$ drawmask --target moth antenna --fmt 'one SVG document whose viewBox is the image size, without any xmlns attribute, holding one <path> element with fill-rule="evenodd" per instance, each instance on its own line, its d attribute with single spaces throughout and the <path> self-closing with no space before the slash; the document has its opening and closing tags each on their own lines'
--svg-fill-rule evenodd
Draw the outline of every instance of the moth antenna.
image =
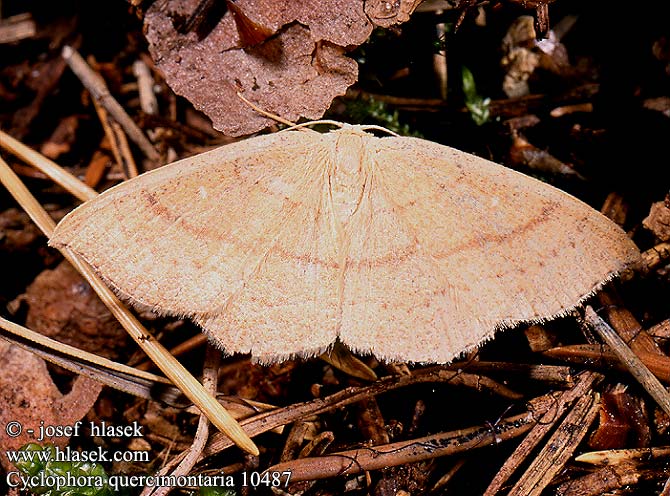
<svg viewBox="0 0 670 496">
<path fill-rule="evenodd" d="M 254 110 L 264 116 L 278 122 L 289 126 L 290 127 L 286 130 L 302 128 L 314 124 L 332 124 L 341 127 L 344 125 L 336 121 L 327 120 L 317 121 L 310 121 L 305 123 L 297 124 L 272 113 L 266 111 L 251 102 L 242 95 L 241 92 L 237 92 L 237 96 Z"/>
<path fill-rule="evenodd" d="M 382 126 L 376 125 L 362 125 L 361 124 L 360 129 L 365 130 L 375 130 L 387 133 L 395 137 L 399 137 L 402 136 Z"/>
<path fill-rule="evenodd" d="M 360 129 L 365 131 L 370 130 L 376 130 L 387 133 L 391 135 L 396 137 L 400 137 L 400 135 L 388 129 L 381 126 L 375 125 L 354 125 L 340 122 L 332 120 L 325 119 L 321 120 L 311 121 L 295 125 L 287 129 L 297 129 L 312 125 L 327 124 L 336 126 L 340 128 L 344 128 L 349 127 Z"/>
<path fill-rule="evenodd" d="M 242 95 L 241 92 L 236 92 L 237 96 L 250 107 L 257 112 L 262 115 L 268 118 L 291 127 L 295 127 L 296 124 L 277 115 L 266 111 L 251 102 Z"/>
<path fill-rule="evenodd" d="M 312 121 L 299 124 L 294 123 L 275 114 L 265 111 L 244 97 L 241 92 L 236 92 L 237 96 L 251 108 L 260 114 L 268 118 L 289 126 L 287 130 L 298 129 L 313 125 L 324 124 L 330 124 L 341 128 L 350 125 L 348 124 L 328 119 Z M 365 130 L 376 130 L 387 133 L 393 136 L 399 137 L 400 135 L 384 127 L 376 125 L 363 125 L 358 128 Z"/>
</svg>

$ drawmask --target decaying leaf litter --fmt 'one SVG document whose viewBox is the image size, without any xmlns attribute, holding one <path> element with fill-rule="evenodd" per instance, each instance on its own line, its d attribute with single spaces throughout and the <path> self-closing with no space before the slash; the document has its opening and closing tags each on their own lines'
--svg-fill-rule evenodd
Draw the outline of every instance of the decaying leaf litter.
<svg viewBox="0 0 670 496">
<path fill-rule="evenodd" d="M 662 48 L 664 41 L 661 31 L 651 29 L 635 41 L 636 46 L 647 40 L 647 47 L 658 73 L 646 68 L 636 82 L 642 91 L 628 93 L 633 75 L 616 80 L 621 87 L 612 86 L 612 79 L 592 74 L 583 75 L 567 82 L 553 79 L 557 75 L 530 74 L 529 95 L 507 100 L 502 97 L 491 102 L 489 109 L 494 118 L 502 115 L 507 119 L 500 124 L 488 124 L 482 130 L 467 124 L 468 116 L 460 111 L 464 104 L 458 97 L 458 80 L 455 76 L 449 77 L 451 91 L 446 102 L 425 99 L 425 94 L 410 91 L 419 76 L 432 82 L 431 67 L 422 72 L 420 63 L 415 61 L 403 75 L 403 66 L 393 72 L 393 64 L 389 62 L 372 67 L 369 62 L 361 66 L 361 83 L 355 90 L 363 101 L 374 94 L 375 102 L 385 102 L 393 106 L 388 114 L 391 121 L 394 108 L 402 110 L 402 116 L 423 131 L 424 135 L 432 138 L 447 122 L 449 136 L 440 140 L 502 162 L 508 152 L 512 163 L 520 167 L 532 167 L 542 155 L 552 153 L 563 163 L 571 163 L 580 174 L 588 178 L 590 189 L 599 184 L 600 193 L 582 196 L 599 209 L 606 192 L 618 188 L 606 187 L 608 182 L 616 184 L 614 173 L 599 174 L 596 166 L 605 158 L 620 157 L 637 159 L 633 163 L 658 161 L 662 147 L 644 136 L 644 126 L 668 125 L 655 114 L 643 114 L 636 129 L 628 130 L 623 125 L 631 117 L 621 109 L 629 108 L 622 104 L 603 106 L 601 102 L 612 103 L 613 94 L 630 106 L 631 98 L 636 98 L 642 108 L 651 97 L 658 101 L 657 85 L 666 75 Z M 462 379 L 461 384 L 474 386 L 487 383 L 481 378 L 489 376 L 507 381 L 517 397 L 493 383 L 486 387 L 504 400 L 494 400 L 495 396 L 478 393 L 461 392 L 457 389 L 446 386 L 440 392 L 451 395 L 461 394 L 459 405 L 466 401 L 471 407 L 464 411 L 452 412 L 447 416 L 437 395 L 416 385 L 379 396 L 377 408 L 369 398 L 364 409 L 349 407 L 330 414 L 321 414 L 318 419 L 322 424 L 311 425 L 311 434 L 307 438 L 298 436 L 298 442 L 303 444 L 313 436 L 330 433 L 333 440 L 329 446 L 302 454 L 318 455 L 324 448 L 327 453 L 348 452 L 350 457 L 352 448 L 359 448 L 363 437 L 374 439 L 379 451 L 383 451 L 382 446 L 388 442 L 402 441 L 422 438 L 424 434 L 437 436 L 433 439 L 423 441 L 425 446 L 442 441 L 439 433 L 447 434 L 450 428 L 474 426 L 473 418 L 480 418 L 482 426 L 497 425 L 502 429 L 503 420 L 496 422 L 497 417 L 510 417 L 523 410 L 516 389 L 522 392 L 525 400 L 551 390 L 573 391 L 569 386 L 576 382 L 583 385 L 584 379 L 575 379 L 575 372 L 530 352 L 520 352 L 529 348 L 522 335 L 527 335 L 532 348 L 536 354 L 553 347 L 552 353 L 556 353 L 556 345 L 571 343 L 584 345 L 585 341 L 597 343 L 592 336 L 583 337 L 574 323 L 566 319 L 526 332 L 522 329 L 500 337 L 482 350 L 477 361 L 468 362 L 472 372 L 480 375 L 469 380 L 462 374 L 455 373 L 451 376 L 442 376 L 441 380 L 450 383 Z M 644 182 L 651 171 L 644 170 L 642 174 L 629 174 L 624 181 L 634 185 L 645 184 L 645 189 L 618 187 L 626 194 L 617 196 L 609 195 L 605 210 L 612 217 L 626 219 L 625 211 L 620 207 L 628 205 L 629 212 L 626 220 L 621 223 L 634 232 L 637 243 L 644 252 L 646 278 L 629 280 L 618 288 L 624 293 L 621 298 L 601 298 L 592 302 L 596 308 L 602 306 L 609 311 L 605 315 L 610 323 L 630 341 L 634 340 L 633 347 L 648 365 L 662 377 L 665 359 L 662 346 L 657 345 L 644 333 L 639 332 L 641 324 L 646 329 L 657 323 L 651 330 L 656 338 L 664 336 L 664 310 L 661 304 L 664 286 L 663 265 L 664 245 L 655 243 L 651 232 L 640 227 L 652 203 L 663 199 L 663 178 L 656 175 L 657 181 Z M 285 362 L 268 369 L 259 369 L 245 361 L 231 360 L 224 367 L 227 372 L 222 378 L 222 387 L 228 392 L 240 392 L 246 397 L 269 400 L 287 407 L 286 413 L 266 414 L 275 419 L 270 423 L 281 422 L 282 415 L 289 415 L 288 423 L 300 419 L 290 415 L 300 409 L 297 403 L 315 396 L 325 397 L 350 382 L 343 374 L 315 362 Z M 481 493 L 484 487 L 476 465 L 466 460 L 452 478 L 448 476 L 453 457 L 439 459 L 428 456 L 428 461 L 419 462 L 403 452 L 388 465 L 402 464 L 397 468 L 371 472 L 368 480 L 341 476 L 326 482 L 309 482 L 312 491 L 324 490 L 341 494 L 345 483 L 354 488 L 369 487 L 381 494 L 398 485 L 412 493 L 422 493 L 436 487 L 452 490 L 463 489 L 473 494 Z M 597 360 L 597 368 L 607 374 L 604 382 L 601 378 L 589 384 L 600 384 L 592 390 L 604 393 L 619 380 L 628 385 L 626 392 L 642 404 L 637 414 L 625 413 L 616 438 L 606 441 L 603 448 L 602 439 L 609 439 L 605 423 L 599 427 L 599 449 L 610 447 L 629 447 L 631 438 L 620 434 L 621 430 L 631 432 L 635 425 L 649 425 L 654 434 L 642 446 L 662 446 L 664 433 L 663 420 L 652 421 L 654 404 L 645 394 L 639 392 L 626 375 L 615 375 L 610 368 L 615 362 L 602 362 L 602 349 L 593 345 L 590 361 Z M 159 149 L 169 143 L 177 150 L 206 144 L 206 136 L 211 136 L 189 110 L 189 127 L 173 125 L 164 116 L 183 107 L 183 102 L 173 100 L 166 91 L 160 97 L 168 110 L 162 115 L 163 121 L 150 121 L 158 133 L 154 140 Z M 460 67 L 455 63 L 469 51 L 474 52 L 482 45 L 471 42 L 477 36 L 487 32 L 487 28 L 475 28 L 481 20 L 476 11 L 451 12 L 452 17 L 447 19 L 457 24 L 461 13 L 466 12 L 459 28 L 448 40 L 447 58 L 450 74 L 460 74 Z M 118 55 L 114 63 L 97 64 L 97 68 L 105 75 L 111 92 L 120 99 L 128 112 L 137 107 L 137 102 L 132 102 L 133 94 L 117 90 L 119 82 L 132 80 L 130 64 L 122 64 Z M 484 74 L 498 70 L 490 54 L 469 60 L 477 85 L 476 91 L 481 95 L 502 95 L 500 87 L 492 88 L 492 82 L 500 79 L 476 76 L 483 73 L 476 68 L 484 65 Z M 295 443 L 295 437 L 285 432 L 282 438 L 263 437 L 260 445 L 265 451 L 260 460 L 262 468 L 291 459 L 290 451 L 280 457 L 281 446 L 291 438 Z M 367 60 L 373 60 L 372 55 L 382 53 L 386 43 L 394 49 L 393 54 L 401 54 L 408 40 L 397 34 L 378 36 L 364 48 Z M 164 319 L 153 316 L 148 325 L 158 330 L 164 330 L 166 344 L 179 342 L 185 333 L 193 330 L 188 322 L 166 323 Z M 633 461 L 634 470 L 629 471 L 624 483 L 643 481 L 663 481 L 663 470 Z M 486 451 L 492 479 L 502 465 L 509 452 L 499 449 Z M 58 117 L 42 130 L 37 127 L 25 128 L 24 133 L 32 132 L 41 137 L 34 140 L 37 145 L 57 127 Z M 499 43 L 506 28 L 512 24 L 502 21 L 503 15 L 497 16 L 495 12 L 486 12 L 489 27 L 496 26 L 501 32 Z M 405 37 L 414 30 L 425 32 L 425 18 L 416 13 L 412 19 L 420 25 L 419 29 L 410 23 L 400 27 Z M 579 23 L 608 13 L 583 12 L 571 36 L 586 36 Z M 35 271 L 46 263 L 54 263 L 37 254 L 38 264 L 20 264 L 23 279 L 27 277 L 25 272 Z M 552 180 L 574 192 L 585 194 L 586 187 L 555 177 Z M 142 418 L 139 401 L 136 407 L 123 413 L 116 413 L 118 419 Z M 367 358 L 368 365 L 372 365 L 378 375 L 387 375 L 396 370 Z M 597 68 L 610 75 L 620 66 L 587 64 L 589 70 Z M 27 177 L 33 177 L 32 181 L 39 181 L 34 172 L 17 162 L 12 164 Z M 586 50 L 578 43 L 573 43 L 567 54 L 577 57 Z M 78 82 L 71 80 L 74 106 L 67 113 L 78 107 Z M 577 482 L 579 472 L 572 472 L 567 481 L 557 480 L 563 490 L 569 489 L 571 477 Z M 514 143 L 517 148 L 510 148 L 510 136 L 522 136 L 536 151 L 523 144 L 517 139 Z M 594 407 L 606 412 L 612 411 L 610 404 L 594 399 Z M 45 183 L 38 187 L 39 194 L 58 198 L 58 194 L 51 192 Z M 90 144 L 79 147 L 89 149 L 78 152 L 91 159 L 92 149 L 105 148 Z M 11 308 L 14 315 L 22 316 L 25 303 L 16 302 Z M 556 5 L 551 7 L 552 18 L 561 19 L 562 7 Z M 410 467 L 419 468 L 424 477 L 408 477 Z M 619 140 L 623 135 L 639 146 L 621 146 Z M 592 470 L 591 481 L 595 480 L 607 474 L 597 468 Z M 533 14 L 532 10 L 508 12 L 503 8 L 503 13 L 513 19 L 513 14 Z M 97 406 L 97 415 L 105 415 L 105 396 Z M 161 442 L 160 429 L 157 425 L 152 442 L 159 446 Z M 353 101 L 344 98 L 334 109 L 355 105 Z M 371 424 L 370 416 L 362 413 L 378 411 L 381 417 Z M 527 485 L 530 479 L 519 472 L 512 476 L 511 482 L 520 477 Z M 41 111 L 34 114 L 38 122 L 50 121 Z M 429 105 L 441 108 L 440 113 L 424 112 Z M 83 107 L 79 120 L 87 115 L 93 116 L 88 107 Z M 379 103 L 372 103 L 369 107 L 370 114 L 378 112 Z M 386 75 L 386 83 L 380 92 L 379 75 Z M 356 430 L 347 426 L 353 417 L 359 424 Z M 565 459 L 574 468 L 584 470 L 570 461 L 572 455 L 568 452 Z M 227 445 L 215 433 L 213 441 L 221 446 Z M 532 459 L 547 440 L 543 439 L 538 449 L 530 451 Z M 508 363 L 489 364 L 482 359 L 500 360 Z M 73 145 L 80 145 L 77 135 L 69 138 Z M 305 405 L 303 411 L 315 413 L 314 406 Z M 550 479 L 536 483 L 541 487 L 549 485 Z M 585 487 L 605 489 L 603 485 L 590 484 Z M 646 290 L 630 294 L 630 287 Z M 59 201 L 62 205 L 67 203 L 66 197 L 61 195 Z M 108 184 L 112 182 L 103 174 L 100 179 Z M 641 117 L 637 107 L 632 110 L 634 116 Z M 21 260 L 21 254 L 14 251 L 11 255 Z M 420 379 L 419 367 L 411 367 Z M 408 405 L 405 410 L 399 411 L 398 404 Z M 488 148 L 476 143 L 477 141 L 488 142 Z M 21 112 L 14 112 L 6 118 L 12 119 Z M 17 123 L 34 122 L 29 119 L 17 120 Z M 67 23 L 61 23 L 61 29 L 71 28 Z M 103 134 L 98 134 L 94 143 L 99 143 Z M 434 24 L 436 20 L 433 12 L 429 23 Z M 3 297 L 9 301 L 17 292 Z M 33 110 L 42 108 L 33 101 Z M 636 19 L 626 19 L 634 27 Z M 590 112 L 584 104 L 589 102 L 592 106 Z M 376 71 L 377 80 L 368 76 Z M 386 384 L 378 388 L 383 391 L 390 385 Z M 87 160 L 78 159 L 81 164 L 88 164 Z M 579 450 L 589 450 L 583 443 Z M 402 465 L 413 460 L 416 465 Z M 141 158 L 141 154 L 135 149 L 136 158 Z M 345 119 L 340 115 L 334 114 L 340 121 Z M 636 59 L 630 59 L 636 64 L 642 64 Z M 57 76 L 55 85 L 62 81 Z M 192 368 L 198 374 L 199 366 Z M 595 29 L 592 24 L 587 24 L 591 30 Z M 467 65 L 469 61 L 463 57 L 463 62 Z M 517 362 L 513 368 L 509 361 Z M 86 51 L 82 49 L 83 54 L 95 53 Z M 511 403 L 513 410 L 506 411 Z M 332 399 L 337 406 L 337 397 Z M 232 458 L 229 463 L 238 463 Z M 418 49 L 410 44 L 414 52 Z M 409 487 L 417 483 L 420 487 Z M 461 364 L 455 370 L 464 368 Z M 485 453 L 480 450 L 478 457 Z M 248 425 L 258 425 L 251 421 Z M 593 157 L 598 153 L 599 160 Z M 514 455 L 508 461 L 514 461 Z"/>
</svg>

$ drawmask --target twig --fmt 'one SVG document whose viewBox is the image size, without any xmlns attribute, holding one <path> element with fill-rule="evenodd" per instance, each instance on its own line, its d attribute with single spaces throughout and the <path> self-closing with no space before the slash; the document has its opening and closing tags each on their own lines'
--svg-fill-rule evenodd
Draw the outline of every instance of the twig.
<svg viewBox="0 0 670 496">
<path fill-rule="evenodd" d="M 563 387 L 572 387 L 574 384 L 574 372 L 572 368 L 567 366 L 500 362 L 471 361 L 465 364 L 459 363 L 450 365 L 449 368 L 459 367 L 468 372 L 487 374 L 504 373 L 506 376 L 510 374 L 523 376 L 524 379 L 548 383 L 554 385 L 559 385 Z"/>
<path fill-rule="evenodd" d="M 126 178 L 135 177 L 138 175 L 137 167 L 130 151 L 126 136 L 118 122 L 111 118 L 103 106 L 95 99 L 93 99 L 95 109 L 112 150 L 115 159 L 119 166 L 126 176 Z"/>
<path fill-rule="evenodd" d="M 334 441 L 335 437 L 332 431 L 324 431 L 315 436 L 300 452 L 297 458 L 302 458 L 318 456 L 322 455 Z M 299 492 L 308 492 L 318 482 L 315 480 L 308 481 L 298 481 Z M 293 485 L 288 488 L 289 493 L 297 493 L 297 491 L 293 489 L 297 485 Z"/>
<path fill-rule="evenodd" d="M 576 104 L 561 106 L 555 108 L 550 111 L 549 115 L 554 118 L 559 118 L 573 113 L 580 112 L 593 112 L 593 105 L 590 101 Z"/>
<path fill-rule="evenodd" d="M 280 462 L 290 461 L 291 460 L 298 457 L 303 442 L 311 427 L 311 422 L 305 421 L 297 421 L 290 430 L 285 442 L 284 447 L 280 456 Z"/>
<path fill-rule="evenodd" d="M 159 112 L 159 107 L 154 88 L 155 83 L 149 67 L 142 57 L 133 62 L 133 73 L 136 77 L 140 103 L 140 106 L 145 116 L 156 116 Z M 156 127 L 147 132 L 149 138 L 153 141 L 164 132 L 164 128 Z M 146 126 L 146 119 L 143 121 Z"/>
<path fill-rule="evenodd" d="M 225 408 L 230 411 L 236 419 L 247 418 L 261 411 L 273 410 L 278 408 L 277 406 L 266 403 L 241 398 L 237 396 L 231 396 L 220 394 L 215 395 L 220 403 L 224 404 Z M 200 410 L 191 404 L 185 411 L 195 415 L 199 414 Z M 283 427 L 280 426 L 272 431 L 278 434 L 283 434 Z"/>
<path fill-rule="evenodd" d="M 214 425 L 232 439 L 241 448 L 257 456 L 258 449 L 234 418 L 215 399 L 204 390 L 200 384 L 160 343 L 156 341 L 140 323 L 122 304 L 105 284 L 97 276 L 91 267 L 87 264 L 75 253 L 66 247 L 60 250 L 64 257 L 81 273 L 103 302 L 111 311 L 134 340 L 175 385 L 208 416 Z M 28 190 L 4 160 L 0 159 L 0 180 L 46 236 L 51 237 L 55 228 L 55 223 Z"/>
<path fill-rule="evenodd" d="M 644 480 L 660 480 L 668 477 L 668 468 L 666 463 L 660 462 L 644 468 L 641 462 L 628 462 L 611 466 L 607 466 L 586 475 L 566 481 L 556 487 L 554 494 L 558 496 L 600 496 L 604 494 L 627 494 L 630 487 Z M 658 496 L 667 496 L 666 488 Z M 653 492 L 641 490 L 640 494 Z"/>
<path fill-rule="evenodd" d="M 555 403 L 540 419 L 530 432 L 508 458 L 486 490 L 483 496 L 492 496 L 496 494 L 510 477 L 530 454 L 544 437 L 562 417 L 570 405 L 577 399 L 587 394 L 603 377 L 599 374 L 591 372 L 581 373 L 575 387 L 562 393 Z"/>
<path fill-rule="evenodd" d="M 269 468 L 265 471 L 270 473 L 291 471 L 291 481 L 311 480 L 358 473 L 369 470 L 374 470 L 458 453 L 498 443 L 526 433 L 537 421 L 529 411 L 512 417 L 506 418 L 496 424 L 493 429 L 488 425 L 480 426 L 383 445 L 341 452 L 318 457 L 304 458 L 278 464 Z"/>
<path fill-rule="evenodd" d="M 670 339 L 670 319 L 666 319 L 650 327 L 648 330 L 649 335 L 653 337 L 656 340 L 663 340 L 660 342 L 664 342 Z"/>
<path fill-rule="evenodd" d="M 355 404 L 354 407 L 358 412 L 356 416 L 356 422 L 358 430 L 365 441 L 374 445 L 381 445 L 390 443 L 390 438 L 382 412 L 375 397 L 369 397 Z"/>
<path fill-rule="evenodd" d="M 610 347 L 633 376 L 656 401 L 666 414 L 670 415 L 670 396 L 655 376 L 649 370 L 640 359 L 626 344 L 616 332 L 602 319 L 595 312 L 592 307 L 587 306 L 585 310 L 586 321 L 596 330 L 601 337 Z"/>
<path fill-rule="evenodd" d="M 299 456 L 301 458 L 317 455 L 317 456 L 322 454 L 334 440 L 334 435 L 332 431 L 326 431 L 318 434 L 300 451 Z"/>
<path fill-rule="evenodd" d="M 663 263 L 667 263 L 670 259 L 670 243 L 666 242 L 663 242 L 643 252 L 641 256 L 641 260 L 639 269 L 643 274 L 647 274 Z"/>
<path fill-rule="evenodd" d="M 600 302 L 603 307 L 603 311 L 616 332 L 628 345 L 634 352 L 641 351 L 662 355 L 660 348 L 654 340 L 647 333 L 642 327 L 633 314 L 621 304 L 620 297 L 612 290 L 598 294 Z"/>
<path fill-rule="evenodd" d="M 588 83 L 581 86 L 574 88 L 563 94 L 555 96 L 550 96 L 542 94 L 534 94 L 512 99 L 492 100 L 489 106 L 491 118 L 497 117 L 506 118 L 528 114 L 549 106 L 553 106 L 565 102 L 572 102 L 590 99 L 600 91 L 599 83 Z M 448 104 L 444 100 L 438 99 L 410 98 L 370 93 L 355 89 L 348 89 L 344 98 L 348 100 L 371 100 L 380 101 L 407 110 L 418 110 L 428 112 L 435 112 L 442 111 Z M 462 112 L 468 111 L 464 106 Z"/>
<path fill-rule="evenodd" d="M 140 105 L 144 113 L 150 115 L 158 114 L 158 103 L 154 91 L 153 92 L 154 81 L 148 66 L 140 58 L 133 63 L 133 73 L 137 79 L 140 102 Z"/>
<path fill-rule="evenodd" d="M 591 392 L 580 397 L 577 402 L 556 431 L 550 438 L 544 448 L 531 464 L 525 473 L 509 493 L 508 496 L 538 496 L 552 480 L 555 475 L 559 473 L 587 432 L 591 424 L 599 412 L 599 394 Z"/>
<path fill-rule="evenodd" d="M 319 398 L 306 402 L 293 404 L 286 407 L 260 413 L 252 417 L 246 418 L 240 422 L 251 437 L 273 430 L 278 427 L 302 420 L 358 402 L 368 397 L 415 384 L 430 383 L 448 383 L 456 385 L 467 384 L 471 385 L 481 381 L 481 377 L 456 371 L 447 370 L 443 367 L 430 367 L 415 371 L 410 375 L 406 375 L 383 378 L 372 384 L 364 387 L 350 387 L 324 398 Z M 203 454 L 203 458 L 214 455 L 232 446 L 232 441 L 218 433 L 213 433 Z M 179 455 L 170 461 L 165 467 L 166 473 L 169 468 L 175 466 L 183 455 Z"/>
<path fill-rule="evenodd" d="M 36 27 L 35 22 L 29 13 L 20 14 L 1 20 L 0 25 L 0 44 L 17 42 L 24 39 L 33 37 L 36 32 Z"/>
<path fill-rule="evenodd" d="M 209 433 L 209 424 L 206 416 L 201 413 L 192 446 L 171 475 L 175 477 L 186 475 L 192 470 L 204 450 Z M 220 351 L 210 344 L 207 347 L 204 363 L 202 384 L 204 388 L 210 395 L 215 396 L 218 386 L 218 373 L 221 357 Z M 158 487 L 146 486 L 141 495 L 145 495 L 163 496 L 167 495 L 174 487 Z"/>
<path fill-rule="evenodd" d="M 92 70 L 75 49 L 65 44 L 62 51 L 62 57 L 81 81 L 91 94 L 112 116 L 124 129 L 128 135 L 138 146 L 148 158 L 154 161 L 158 161 L 160 156 L 154 147 L 142 131 L 135 123 L 111 94 L 102 78 Z"/>
<path fill-rule="evenodd" d="M 605 467 L 581 477 L 576 478 L 563 483 L 556 487 L 554 494 L 557 496 L 597 496 L 605 494 L 610 494 L 617 489 L 619 489 L 637 484 L 641 478 L 641 473 L 634 464 L 627 463 L 609 467 Z"/>
<path fill-rule="evenodd" d="M 133 178 L 138 176 L 139 174 L 137 166 L 130 149 L 126 135 L 122 128 L 116 121 L 112 120 L 110 124 L 119 146 L 120 153 L 124 160 L 126 167 L 123 168 L 127 178 Z"/>
<path fill-rule="evenodd" d="M 252 436 L 268 431 L 281 426 L 357 402 L 367 397 L 384 393 L 398 388 L 421 383 L 449 383 L 453 385 L 466 385 L 478 387 L 482 387 L 482 377 L 448 370 L 442 367 L 432 367 L 416 371 L 411 376 L 388 377 L 368 386 L 359 388 L 348 388 L 325 398 L 321 398 L 258 414 L 241 422 L 247 432 Z M 203 456 L 211 456 L 231 446 L 231 441 L 218 434 L 213 434 Z"/>
<path fill-rule="evenodd" d="M 607 347 L 603 345 L 568 345 L 560 347 L 553 348 L 542 353 L 545 356 L 577 364 L 583 364 L 591 368 L 600 367 L 615 367 L 621 370 L 627 370 L 626 367 L 612 351 Z M 646 365 L 657 378 L 666 384 L 670 384 L 670 357 L 640 351 L 635 354 Z"/>
<path fill-rule="evenodd" d="M 466 458 L 462 458 L 454 463 L 454 465 L 443 475 L 440 478 L 433 486 L 430 491 L 430 494 L 442 494 L 442 492 L 437 493 L 449 483 L 449 482 L 466 463 Z"/>
</svg>

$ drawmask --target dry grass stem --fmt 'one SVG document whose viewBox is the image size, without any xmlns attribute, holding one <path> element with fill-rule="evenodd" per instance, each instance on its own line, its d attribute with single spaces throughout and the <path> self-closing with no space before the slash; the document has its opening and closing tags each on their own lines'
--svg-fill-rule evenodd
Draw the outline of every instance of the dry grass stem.
<svg viewBox="0 0 670 496">
<path fill-rule="evenodd" d="M 160 384 L 171 384 L 167 379 L 96 355 L 57 341 L 0 317 L 0 327 L 10 334 L 2 334 L 3 338 L 47 360 L 75 373 L 87 376 L 111 387 L 139 397 L 150 399 L 156 399 L 156 395 L 151 392 Z"/>
<path fill-rule="evenodd" d="M 123 305 L 112 292 L 97 276 L 89 265 L 67 248 L 62 248 L 61 253 L 82 275 L 96 292 L 102 301 L 111 311 L 134 340 L 150 358 L 176 386 L 208 416 L 214 425 L 233 440 L 239 447 L 252 454 L 258 455 L 258 449 L 234 418 L 210 395 L 205 391 L 200 383 L 159 343 L 155 341 L 141 324 Z M 19 179 L 4 160 L 0 159 L 0 180 L 46 236 L 50 237 L 55 227 L 55 223 Z"/>
<path fill-rule="evenodd" d="M 644 329 L 632 313 L 622 304 L 621 299 L 612 289 L 599 293 L 598 298 L 602 306 L 602 312 L 608 320 L 610 324 L 634 352 L 639 351 L 664 355 L 658 345 L 650 335 Z"/>
<path fill-rule="evenodd" d="M 576 462 L 584 463 L 597 466 L 619 464 L 634 461 L 646 461 L 654 459 L 665 458 L 670 455 L 670 447 L 666 446 L 664 447 L 638 448 L 634 449 L 617 449 L 587 452 L 580 455 L 575 458 Z"/>
<path fill-rule="evenodd" d="M 207 343 L 207 339 L 204 333 L 199 333 L 179 344 L 169 350 L 173 356 L 177 357 L 201 346 Z M 149 370 L 156 365 L 150 360 L 146 360 L 136 365 L 136 368 L 140 370 Z"/>
<path fill-rule="evenodd" d="M 192 470 L 200 457 L 205 447 L 209 434 L 209 423 L 207 417 L 201 413 L 193 443 L 191 447 L 171 475 L 175 477 L 186 475 Z M 218 388 L 218 372 L 221 359 L 221 355 L 219 350 L 208 344 L 204 362 L 202 384 L 204 388 L 210 395 L 215 396 Z M 148 486 L 143 489 L 142 495 L 165 496 L 174 488 L 170 487 L 158 487 Z"/>
<path fill-rule="evenodd" d="M 83 183 L 73 175 L 66 171 L 57 164 L 9 135 L 0 130 L 0 147 L 10 152 L 40 171 L 80 200 L 85 201 L 92 199 L 98 196 L 97 192 Z"/>
<path fill-rule="evenodd" d="M 596 313 L 591 306 L 587 306 L 585 312 L 586 321 L 594 328 L 635 378 L 656 401 L 661 408 L 670 416 L 670 396 L 659 381 L 644 364 L 640 358 L 631 350 L 623 339 L 602 319 Z"/>
</svg>

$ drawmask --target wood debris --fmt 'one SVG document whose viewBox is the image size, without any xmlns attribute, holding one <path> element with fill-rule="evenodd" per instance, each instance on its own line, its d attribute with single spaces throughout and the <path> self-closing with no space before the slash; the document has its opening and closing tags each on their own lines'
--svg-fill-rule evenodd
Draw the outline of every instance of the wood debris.
<svg viewBox="0 0 670 496">
<path fill-rule="evenodd" d="M 67 262 L 62 262 L 55 269 L 42 271 L 28 287 L 25 293 L 11 303 L 15 306 L 26 305 L 26 326 L 44 335 L 65 343 L 77 346 L 83 349 L 108 358 L 117 358 L 122 348 L 128 344 L 125 334 L 114 317 L 99 300 L 91 288 Z M 68 295 L 67 300 L 63 302 L 63 295 Z"/>
<path fill-rule="evenodd" d="M 27 443 L 33 442 L 40 437 L 40 432 L 45 433 L 40 427 L 52 425 L 71 425 L 82 419 L 96 401 L 102 388 L 100 383 L 85 377 L 79 377 L 72 383 L 70 392 L 66 394 L 61 393 L 51 377 L 43 360 L 17 346 L 0 339 L 0 368 L 12 373 L 0 374 L 0 400 L 3 406 L 0 410 L 0 421 L 5 426 L 14 426 L 18 429 L 5 428 L 0 431 L 0 462 L 6 471 L 13 468 L 7 457 L 7 450 L 15 450 Z M 69 436 L 58 435 L 54 430 L 51 435 L 41 440 L 63 447 L 69 442 Z"/>
<path fill-rule="evenodd" d="M 583 320 L 580 308 L 559 319 L 511 329 L 447 365 L 435 367 L 419 363 L 391 363 L 336 347 L 328 355 L 261 366 L 245 355 L 222 356 L 220 367 L 205 367 L 204 337 L 188 319 L 137 313 L 144 330 L 136 337 L 172 350 L 188 374 L 218 383 L 216 398 L 252 438 L 261 456 L 246 455 L 213 426 L 205 436 L 199 409 L 177 388 L 169 385 L 139 345 L 127 340 L 105 310 L 9 194 L 0 194 L 0 332 L 15 344 L 0 340 L 0 444 L 4 473 L 14 469 L 3 455 L 33 438 L 5 436 L 8 421 L 70 425 L 79 420 L 143 426 L 144 437 L 108 439 L 80 436 L 52 438 L 58 445 L 83 453 L 97 448 L 149 454 L 149 462 L 104 463 L 107 474 L 171 474 L 176 468 L 191 475 L 229 474 L 236 480 L 284 467 L 294 472 L 294 480 L 274 494 L 405 496 L 409 495 L 590 494 L 670 495 L 667 463 L 670 416 L 662 409 L 664 390 L 670 385 L 670 243 L 667 196 L 670 173 L 664 165 L 670 128 L 670 4 L 604 9 L 601 4 L 541 0 L 504 2 L 347 0 L 289 2 L 284 6 L 268 0 L 134 0 L 86 6 L 64 2 L 3 3 L 0 33 L 3 61 L 0 71 L 0 170 L 6 161 L 54 221 L 127 177 L 240 140 L 220 133 L 241 135 L 267 127 L 273 133 L 281 127 L 247 107 L 236 95 L 238 91 L 261 108 L 294 120 L 322 117 L 354 124 L 374 124 L 450 146 L 535 176 L 601 210 L 639 246 L 642 259 L 588 302 L 602 322 L 589 313 L 589 319 L 622 339 L 611 347 Z M 482 100 L 488 99 L 488 122 L 476 127 L 468 113 L 462 86 L 462 65 L 469 67 Z M 154 372 L 143 376 L 79 351 L 64 355 L 60 344 L 35 339 L 31 329 Z M 66 45 L 80 54 L 97 82 L 88 90 L 61 56 Z M 663 386 L 650 395 L 635 378 L 646 368 Z M 562 274 L 580 271 L 594 247 L 561 270 Z M 471 222 L 462 215 L 455 217 L 452 234 Z M 417 191 L 415 179 L 407 177 L 400 193 Z M 548 247 L 541 260 L 557 260 Z M 485 308 L 500 309 L 495 295 Z M 237 486 L 240 496 L 254 492 Z M 417 349 L 429 346 L 415 338 Z M 195 262 L 207 262 L 202 251 Z"/>
</svg>

